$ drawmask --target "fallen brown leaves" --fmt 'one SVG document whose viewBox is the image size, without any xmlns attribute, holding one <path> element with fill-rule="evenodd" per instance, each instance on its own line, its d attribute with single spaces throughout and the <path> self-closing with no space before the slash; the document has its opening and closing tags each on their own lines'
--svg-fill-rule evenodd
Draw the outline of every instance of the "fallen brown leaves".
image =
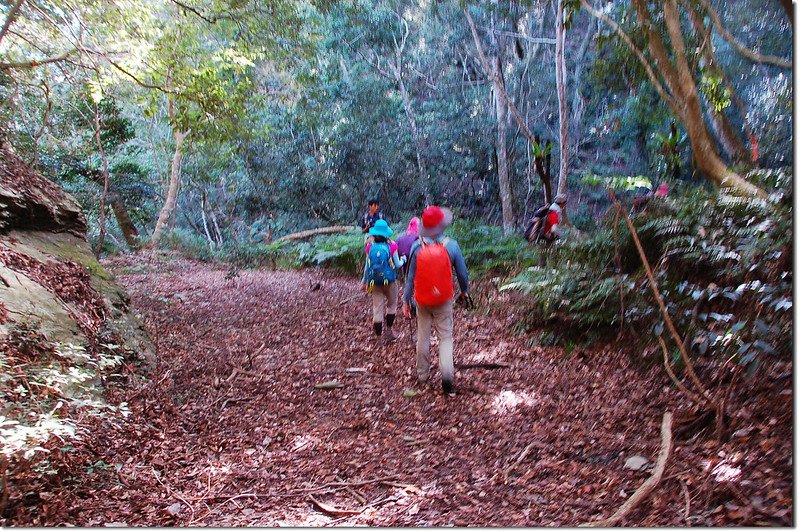
<svg viewBox="0 0 800 532">
<path fill-rule="evenodd" d="M 491 313 L 456 311 L 456 362 L 462 364 L 502 364 L 508 367 L 474 367 L 456 374 L 457 397 L 442 396 L 435 370 L 429 390 L 404 398 L 404 389 L 416 388 L 410 326 L 402 319 L 395 328 L 401 338 L 390 346 L 374 350 L 367 298 L 348 299 L 359 289 L 358 281 L 322 271 L 241 272 L 235 279 L 225 279 L 225 269 L 151 254 L 118 259 L 114 265 L 159 348 L 159 368 L 143 389 L 111 392 L 130 397 L 132 415 L 118 427 L 97 426 L 92 440 L 79 450 L 82 463 L 103 459 L 109 470 L 77 468 L 75 479 L 50 490 L 58 494 L 38 522 L 24 504 L 16 504 L 6 523 L 93 526 L 116 522 L 131 526 L 360 525 L 385 526 L 565 526 L 610 516 L 651 473 L 624 469 L 626 458 L 638 454 L 654 462 L 659 448 L 659 420 L 664 410 L 685 407 L 660 367 L 638 371 L 614 346 L 586 351 L 582 358 L 566 356 L 559 348 L 528 347 L 528 337 L 510 334 L 515 308 Z M 709 439 L 711 433 L 676 440 L 663 480 L 620 524 L 649 526 L 792 524 L 791 409 L 784 408 L 792 399 L 775 388 L 791 385 L 765 377 L 732 394 L 730 411 L 739 413 L 732 428 L 739 435 L 724 443 Z M 315 389 L 316 384 L 333 382 L 344 386 Z M 123 274 L 123 267 L 137 267 L 138 273 Z M 307 289 L 321 280 L 320 290 Z"/>
</svg>

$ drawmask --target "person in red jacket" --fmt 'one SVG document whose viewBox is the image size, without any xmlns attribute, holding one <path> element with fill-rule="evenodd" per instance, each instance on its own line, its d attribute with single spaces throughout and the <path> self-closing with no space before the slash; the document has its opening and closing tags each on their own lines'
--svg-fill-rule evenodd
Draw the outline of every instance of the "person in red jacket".
<svg viewBox="0 0 800 532">
<path fill-rule="evenodd" d="M 563 194 L 558 194 L 555 198 L 551 206 L 545 219 L 545 225 L 542 234 L 542 238 L 547 241 L 551 242 L 559 237 L 559 225 L 562 221 L 563 211 L 566 205 L 566 196 Z"/>
</svg>

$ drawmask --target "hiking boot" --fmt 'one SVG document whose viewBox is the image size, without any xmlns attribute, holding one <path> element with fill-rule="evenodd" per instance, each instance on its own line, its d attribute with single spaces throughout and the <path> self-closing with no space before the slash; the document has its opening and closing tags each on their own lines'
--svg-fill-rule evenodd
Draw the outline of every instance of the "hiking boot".
<svg viewBox="0 0 800 532">
<path fill-rule="evenodd" d="M 385 333 L 383 335 L 383 340 L 384 344 L 389 344 L 395 341 L 397 337 L 396 336 L 393 332 L 392 329 L 386 329 Z"/>
<path fill-rule="evenodd" d="M 455 394 L 453 387 L 453 383 L 451 381 L 443 380 L 442 383 L 442 387 L 444 394 L 451 396 L 454 396 Z"/>
<path fill-rule="evenodd" d="M 374 345 L 376 349 L 377 349 L 383 346 L 385 343 L 382 337 L 383 336 L 376 336 L 375 339 Z"/>
</svg>

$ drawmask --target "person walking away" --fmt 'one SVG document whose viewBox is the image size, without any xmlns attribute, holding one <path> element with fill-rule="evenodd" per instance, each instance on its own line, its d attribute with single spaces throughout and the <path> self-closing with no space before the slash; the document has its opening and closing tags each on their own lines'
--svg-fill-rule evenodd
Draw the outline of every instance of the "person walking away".
<svg viewBox="0 0 800 532">
<path fill-rule="evenodd" d="M 410 256 L 412 246 L 418 238 L 419 217 L 413 217 L 409 222 L 406 232 L 402 236 L 398 238 L 397 242 L 398 254 L 407 258 Z M 402 273 L 407 274 L 408 266 L 408 261 L 405 262 Z"/>
<path fill-rule="evenodd" d="M 558 194 L 550 207 L 544 222 L 544 226 L 541 237 L 544 240 L 549 243 L 560 237 L 559 226 L 563 217 L 563 210 L 566 205 L 566 196 L 562 194 Z"/>
<path fill-rule="evenodd" d="M 416 369 L 418 382 L 422 387 L 427 383 L 430 371 L 430 346 L 431 334 L 434 329 L 439 339 L 439 365 L 444 393 L 450 395 L 454 394 L 453 333 L 454 290 L 451 271 L 455 270 L 461 292 L 460 298 L 466 298 L 468 290 L 468 273 L 462 252 L 456 241 L 443 235 L 445 229 L 451 224 L 453 216 L 449 209 L 436 206 L 427 206 L 423 212 L 419 232 L 419 240 L 412 245 L 405 287 L 403 313 L 407 318 L 411 318 L 411 303 L 416 301 L 417 313 Z"/>
<path fill-rule="evenodd" d="M 378 220 L 384 219 L 384 216 L 382 212 L 379 208 L 379 201 L 377 198 L 369 199 L 368 206 L 368 211 L 363 216 L 361 222 L 362 234 L 368 233 L 371 227 L 373 227 Z"/>
<path fill-rule="evenodd" d="M 379 219 L 369 230 L 369 234 L 373 241 L 366 244 L 366 260 L 364 274 L 362 281 L 363 289 L 372 295 L 373 315 L 373 328 L 376 338 L 376 345 L 387 344 L 397 339 L 392 330 L 395 319 L 398 299 L 397 275 L 395 268 L 402 267 L 405 262 L 405 257 L 399 257 L 397 250 L 397 244 L 389 239 L 393 232 L 385 220 Z M 384 320 L 386 324 L 386 335 L 382 335 Z"/>
</svg>

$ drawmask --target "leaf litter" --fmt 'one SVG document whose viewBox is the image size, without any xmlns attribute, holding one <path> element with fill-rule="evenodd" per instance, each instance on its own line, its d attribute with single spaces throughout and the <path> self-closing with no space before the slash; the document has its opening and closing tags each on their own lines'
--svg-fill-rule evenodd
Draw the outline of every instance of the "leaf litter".
<svg viewBox="0 0 800 532">
<path fill-rule="evenodd" d="M 138 388 L 111 388 L 107 393 L 130 399 L 131 415 L 112 424 L 98 419 L 92 437 L 74 446 L 71 478 L 47 489 L 58 497 L 26 499 L 21 491 L 36 486 L 34 479 L 11 485 L 11 501 L 4 515 L 7 525 L 250 526 L 572 526 L 611 515 L 649 474 L 624 468 L 631 455 L 654 461 L 659 445 L 659 423 L 664 410 L 685 408 L 660 368 L 639 369 L 615 346 L 595 348 L 573 357 L 556 347 L 528 347 L 528 337 L 510 333 L 518 308 L 508 306 L 489 312 L 455 310 L 455 363 L 476 366 L 456 372 L 456 397 L 441 393 L 434 355 L 431 387 L 420 391 L 415 379 L 411 324 L 398 315 L 395 343 L 375 349 L 367 296 L 351 298 L 359 288 L 355 280 L 324 270 L 282 271 L 244 271 L 229 279 L 222 267 L 151 253 L 114 258 L 109 264 L 129 293 L 159 351 L 157 370 Z M 735 437 L 721 443 L 702 435 L 676 441 L 663 481 L 621 524 L 629 526 L 792 525 L 792 396 L 765 375 L 731 396 Z M 79 464 L 100 461 L 111 466 L 91 473 Z M 321 290 L 306 289 L 322 279 Z M 410 389 L 420 393 L 409 401 Z"/>
</svg>

